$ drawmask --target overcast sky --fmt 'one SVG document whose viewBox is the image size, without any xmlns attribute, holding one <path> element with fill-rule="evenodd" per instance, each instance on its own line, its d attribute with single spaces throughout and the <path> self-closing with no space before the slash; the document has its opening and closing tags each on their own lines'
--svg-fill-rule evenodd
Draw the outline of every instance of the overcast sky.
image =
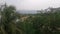
<svg viewBox="0 0 60 34">
<path fill-rule="evenodd" d="M 60 7 L 60 0 L 0 0 L 0 5 L 3 1 L 4 4 L 5 1 L 8 5 L 12 5 L 17 6 L 15 7 L 19 10 L 37 10 L 44 9 L 50 7 Z"/>
</svg>

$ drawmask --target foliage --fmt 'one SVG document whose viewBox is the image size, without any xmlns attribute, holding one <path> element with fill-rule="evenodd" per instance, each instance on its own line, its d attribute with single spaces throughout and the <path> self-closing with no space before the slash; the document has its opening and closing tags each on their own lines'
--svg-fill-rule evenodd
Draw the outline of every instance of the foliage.
<svg viewBox="0 0 60 34">
<path fill-rule="evenodd" d="M 26 16 L 26 15 L 25 16 L 23 15 L 21 16 L 18 12 L 16 12 L 16 10 L 14 6 L 8 6 L 5 4 L 5 5 L 3 5 L 0 7 L 0 34 L 60 34 L 60 8 L 50 8 L 51 11 L 43 13 L 42 11 L 40 14 L 34 14 L 32 15 L 32 14 Z M 23 19 L 23 22 L 21 18 L 26 17 L 25 19 Z M 22 17 L 22 16 L 24 16 Z M 28 17 L 27 16 L 28 16 Z"/>
</svg>

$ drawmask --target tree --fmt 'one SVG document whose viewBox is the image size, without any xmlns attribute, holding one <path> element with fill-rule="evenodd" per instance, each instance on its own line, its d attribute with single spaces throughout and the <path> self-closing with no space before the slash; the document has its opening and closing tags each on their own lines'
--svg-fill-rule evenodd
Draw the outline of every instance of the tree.
<svg viewBox="0 0 60 34">
<path fill-rule="evenodd" d="M 16 11 L 15 13 L 16 10 L 14 6 L 8 6 L 5 4 L 6 5 L 2 5 L 0 9 L 1 17 L 0 22 L 1 20 L 0 29 L 0 33 L 3 34 L 16 34 L 17 32 L 17 31 L 21 34 L 21 32 L 22 30 L 18 28 L 17 28 L 16 24 L 16 20 L 18 17 Z"/>
</svg>

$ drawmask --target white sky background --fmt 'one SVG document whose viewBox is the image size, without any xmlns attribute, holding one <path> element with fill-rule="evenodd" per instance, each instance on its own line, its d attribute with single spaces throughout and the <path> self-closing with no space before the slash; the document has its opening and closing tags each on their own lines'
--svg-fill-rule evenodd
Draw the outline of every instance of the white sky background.
<svg viewBox="0 0 60 34">
<path fill-rule="evenodd" d="M 19 10 L 37 10 L 44 9 L 50 7 L 60 7 L 60 0 L 0 0 L 0 5 L 2 2 L 6 2 L 8 5 L 12 5 L 17 6 L 15 7 Z"/>
</svg>

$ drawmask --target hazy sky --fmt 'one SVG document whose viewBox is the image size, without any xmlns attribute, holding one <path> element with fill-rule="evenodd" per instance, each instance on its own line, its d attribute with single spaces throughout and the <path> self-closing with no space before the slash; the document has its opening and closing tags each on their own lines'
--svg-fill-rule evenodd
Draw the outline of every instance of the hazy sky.
<svg viewBox="0 0 60 34">
<path fill-rule="evenodd" d="M 18 10 L 37 10 L 44 9 L 50 7 L 60 7 L 60 0 L 0 0 L 0 4 L 3 2 L 5 2 L 9 5 L 15 5 L 16 6 Z"/>
</svg>

